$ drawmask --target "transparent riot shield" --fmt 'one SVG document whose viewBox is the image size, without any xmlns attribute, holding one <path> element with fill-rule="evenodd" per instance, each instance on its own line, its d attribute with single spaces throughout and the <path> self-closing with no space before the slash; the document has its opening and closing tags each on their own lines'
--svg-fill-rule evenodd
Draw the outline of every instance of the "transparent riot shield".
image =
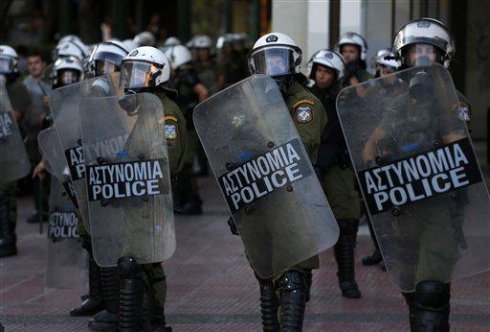
<svg viewBox="0 0 490 332">
<path fill-rule="evenodd" d="M 53 126 L 40 132 L 38 136 L 38 141 L 40 149 L 42 153 L 42 159 L 46 169 L 49 173 L 56 177 L 58 181 L 64 189 L 64 192 L 68 197 L 75 208 L 78 209 L 78 204 L 74 189 L 70 171 L 66 160 L 65 155 L 58 136 L 55 126 Z"/>
<path fill-rule="evenodd" d="M 85 227 L 89 230 L 88 214 L 86 198 L 85 177 L 85 169 L 82 148 L 82 144 L 80 126 L 80 106 L 82 105 L 84 98 L 112 96 L 122 94 L 122 89 L 118 88 L 119 82 L 119 73 L 112 73 L 87 80 L 54 90 L 51 94 L 49 100 L 50 108 L 55 125 L 69 168 L 73 183 L 73 188 L 79 203 L 79 208 Z"/>
<path fill-rule="evenodd" d="M 163 107 L 158 97 L 152 94 L 144 94 L 88 99 L 83 102 L 81 109 L 81 122 L 84 159 L 85 157 L 87 195 L 93 251 L 97 264 L 103 267 L 116 266 L 118 258 L 125 256 L 134 256 L 139 264 L 161 262 L 169 258 L 175 250 L 175 233 L 173 217 L 173 209 Z"/>
<path fill-rule="evenodd" d="M 80 222 L 77 209 L 74 203 L 76 200 L 73 194 L 69 195 L 71 180 L 66 161 L 55 128 L 51 127 L 40 132 L 38 136 L 38 140 L 46 170 L 52 174 L 51 181 L 49 203 L 49 219 L 48 232 L 47 255 L 45 279 L 45 283 L 47 287 L 56 288 L 76 288 L 82 286 L 84 279 L 83 267 L 84 257 L 77 229 L 78 222 Z"/>
<path fill-rule="evenodd" d="M 263 278 L 279 275 L 293 266 L 333 246 L 338 238 L 338 227 L 333 215 L 276 83 L 267 76 L 253 76 L 234 85 L 210 98 L 196 107 L 194 114 L 195 126 L 209 161 L 242 239 L 246 253 L 256 273 Z"/>
<path fill-rule="evenodd" d="M 31 167 L 19 129 L 17 122 L 14 115 L 12 106 L 9 98 L 4 79 L 0 81 L 0 175 L 0 183 L 6 183 L 20 179 L 27 175 L 30 171 Z"/>
<path fill-rule="evenodd" d="M 343 89 L 337 100 L 338 113 L 359 182 L 384 259 L 386 267 L 394 284 L 404 291 L 412 291 L 417 283 L 424 280 L 436 280 L 447 282 L 488 270 L 490 265 L 489 245 L 490 237 L 490 199 L 466 126 L 467 108 L 459 101 L 450 75 L 446 69 L 438 64 L 428 67 L 415 67 L 395 73 L 390 77 L 403 84 L 396 93 L 383 96 L 378 91 L 386 88 L 387 78 L 376 79 L 363 84 L 367 91 L 366 95 L 352 98 L 358 86 Z"/>
</svg>

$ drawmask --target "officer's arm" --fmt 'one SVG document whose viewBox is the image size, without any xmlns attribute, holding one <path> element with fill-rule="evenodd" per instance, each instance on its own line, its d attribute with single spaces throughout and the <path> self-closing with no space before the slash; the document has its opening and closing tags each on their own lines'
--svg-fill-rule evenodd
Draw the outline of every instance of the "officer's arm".
<svg viewBox="0 0 490 332">
<path fill-rule="evenodd" d="M 193 92 L 197 94 L 199 102 L 201 102 L 207 99 L 209 95 L 209 93 L 202 83 L 198 83 L 200 84 L 196 84 L 193 88 Z"/>
<path fill-rule="evenodd" d="M 173 115 L 165 115 L 165 137 L 167 141 L 168 152 L 169 156 L 170 170 L 172 175 L 176 174 L 181 170 L 183 163 L 183 158 L 185 151 L 187 147 L 187 138 L 186 123 L 184 118 Z"/>
<path fill-rule="evenodd" d="M 468 136 L 458 133 L 451 133 L 449 134 L 443 135 L 442 138 L 443 143 L 448 144 L 464 138 Z"/>
<path fill-rule="evenodd" d="M 383 139 L 386 135 L 386 134 L 385 130 L 379 127 L 375 129 L 373 133 L 368 140 L 363 150 L 363 161 L 366 162 L 373 161 L 375 158 L 377 150 L 378 142 Z"/>
<path fill-rule="evenodd" d="M 321 135 L 326 124 L 326 113 L 321 103 L 308 100 L 302 100 L 293 105 L 293 119 L 298 132 L 306 151 L 312 162 L 315 162 L 314 158 L 316 157 L 317 150 L 319 146 L 321 138 Z"/>
</svg>

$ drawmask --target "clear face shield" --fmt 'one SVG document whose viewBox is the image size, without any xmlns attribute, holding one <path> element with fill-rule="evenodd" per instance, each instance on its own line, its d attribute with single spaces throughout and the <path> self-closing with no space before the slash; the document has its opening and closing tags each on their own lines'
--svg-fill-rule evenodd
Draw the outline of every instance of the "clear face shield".
<svg viewBox="0 0 490 332">
<path fill-rule="evenodd" d="M 57 79 L 59 87 L 60 86 L 64 86 L 72 84 L 78 82 L 80 79 L 80 72 L 77 71 L 72 69 L 63 69 L 65 70 L 60 70 L 57 75 Z"/>
<path fill-rule="evenodd" d="M 113 73 L 119 71 L 120 71 L 120 67 L 113 63 L 114 62 L 106 61 L 100 61 L 100 60 L 95 62 L 95 72 L 96 76 Z"/>
<path fill-rule="evenodd" d="M 94 58 L 95 64 L 95 72 L 96 76 L 104 75 L 105 74 L 109 74 L 120 70 L 120 65 L 122 61 L 123 56 L 117 54 L 106 52 L 101 52 L 96 54 Z"/>
<path fill-rule="evenodd" d="M 442 64 L 441 57 L 441 53 L 438 48 L 432 45 L 428 44 L 416 44 L 409 46 L 406 52 L 406 63 L 409 67 L 422 66 L 429 66 L 436 62 Z"/>
<path fill-rule="evenodd" d="M 269 49 L 261 50 L 251 55 L 249 62 L 250 71 L 254 74 L 262 74 L 267 75 L 272 77 L 277 76 L 287 75 L 293 73 L 292 69 L 294 69 L 293 58 L 292 54 L 293 50 L 285 48 L 271 48 Z"/>
<path fill-rule="evenodd" d="M 9 57 L 0 57 L 0 74 L 10 74 L 14 72 L 15 70 L 15 60 Z"/>
<path fill-rule="evenodd" d="M 126 61 L 122 63 L 121 72 L 121 86 L 127 89 L 131 89 L 146 88 L 151 87 L 153 83 L 152 75 L 156 70 L 156 66 L 148 62 L 136 61 Z"/>
</svg>

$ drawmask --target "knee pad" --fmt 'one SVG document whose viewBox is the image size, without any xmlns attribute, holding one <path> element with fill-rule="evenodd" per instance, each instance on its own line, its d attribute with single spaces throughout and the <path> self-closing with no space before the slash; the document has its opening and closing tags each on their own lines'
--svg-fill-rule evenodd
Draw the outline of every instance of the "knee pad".
<svg viewBox="0 0 490 332">
<path fill-rule="evenodd" d="M 138 265 L 136 260 L 134 257 L 130 256 L 126 256 L 118 259 L 118 267 L 121 279 L 122 278 L 126 278 L 130 279 L 135 278 L 140 278 L 141 276 L 141 266 Z"/>
<path fill-rule="evenodd" d="M 352 219 L 339 219 L 338 222 L 340 232 L 340 236 L 355 236 L 357 233 L 359 222 L 358 220 Z"/>
<path fill-rule="evenodd" d="M 430 281 L 424 281 L 420 282 L 416 285 L 415 298 L 415 303 L 418 307 L 435 310 L 442 309 L 446 307 L 449 302 L 450 298 L 450 284 L 432 280 Z"/>
<path fill-rule="evenodd" d="M 287 291 L 304 290 L 306 286 L 305 281 L 305 277 L 303 273 L 291 270 L 286 272 L 278 279 L 277 284 L 277 288 L 282 292 Z"/>
</svg>

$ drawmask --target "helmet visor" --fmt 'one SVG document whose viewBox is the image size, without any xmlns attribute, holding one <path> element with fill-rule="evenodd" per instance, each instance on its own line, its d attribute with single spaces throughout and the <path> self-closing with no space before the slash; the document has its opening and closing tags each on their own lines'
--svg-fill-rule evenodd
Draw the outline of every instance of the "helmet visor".
<svg viewBox="0 0 490 332">
<path fill-rule="evenodd" d="M 72 84 L 78 82 L 80 78 L 80 72 L 76 71 L 72 69 L 63 69 L 65 70 L 60 70 L 58 73 L 58 81 L 60 86 L 64 86 Z"/>
<path fill-rule="evenodd" d="M 270 76 L 280 76 L 294 73 L 293 52 L 294 50 L 282 47 L 280 48 L 271 48 L 260 50 L 254 53 L 250 57 L 249 64 L 250 70 L 252 74 L 262 74 Z"/>
<path fill-rule="evenodd" d="M 96 76 L 113 73 L 117 71 L 120 71 L 120 66 L 109 60 L 96 60 L 95 63 L 95 72 Z"/>
<path fill-rule="evenodd" d="M 121 72 L 121 86 L 125 88 L 145 88 L 151 86 L 152 76 L 153 71 L 154 73 L 155 66 L 151 63 L 139 61 L 126 61 L 122 63 Z"/>
<path fill-rule="evenodd" d="M 0 58 L 0 74 L 9 74 L 14 72 L 15 70 L 15 62 L 13 58 L 1 57 Z"/>
<path fill-rule="evenodd" d="M 436 62 L 441 63 L 440 50 L 436 47 L 432 45 L 428 44 L 415 44 L 408 47 L 406 54 L 406 64 L 411 67 L 416 66 L 428 66 Z"/>
</svg>

